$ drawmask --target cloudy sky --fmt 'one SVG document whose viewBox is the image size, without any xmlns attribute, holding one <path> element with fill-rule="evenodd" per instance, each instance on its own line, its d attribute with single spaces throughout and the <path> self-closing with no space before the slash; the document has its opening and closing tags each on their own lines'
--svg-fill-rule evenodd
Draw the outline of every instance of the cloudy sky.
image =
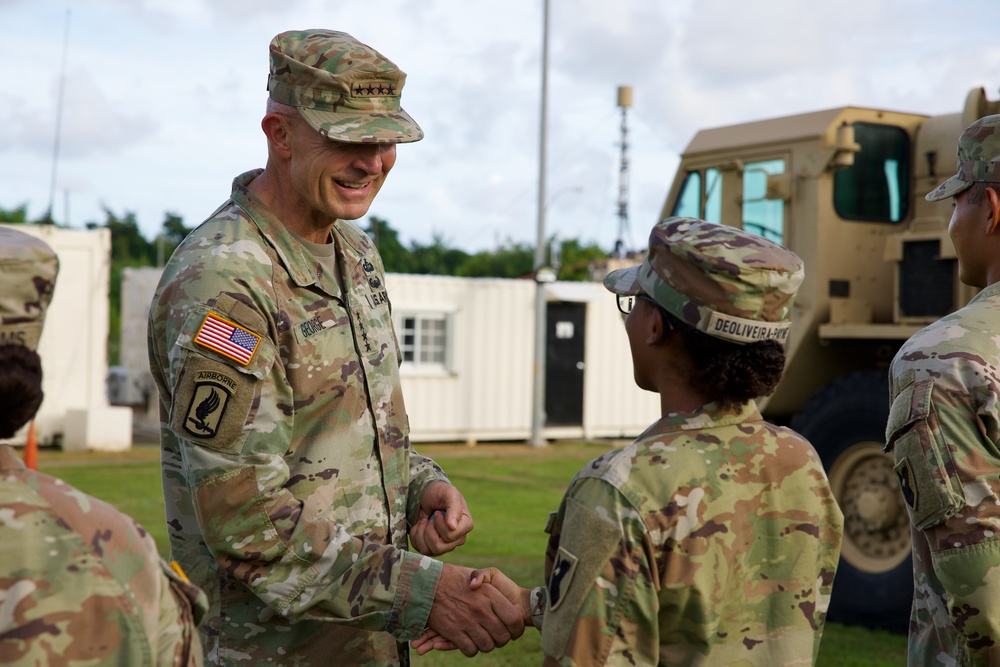
<svg viewBox="0 0 1000 667">
<path fill-rule="evenodd" d="M 103 206 L 119 215 L 134 211 L 144 232 L 152 238 L 170 211 L 193 227 L 227 197 L 233 176 L 263 164 L 267 153 L 259 123 L 266 97 L 267 44 L 278 31 L 321 27 L 344 30 L 379 50 L 408 73 L 402 106 L 425 128 L 425 140 L 402 146 L 393 172 L 369 213 L 387 219 L 406 239 L 427 243 L 435 234 L 468 251 L 488 249 L 508 240 L 533 244 L 537 234 L 543 0 L 0 0 L 0 60 L 7 65 L 0 91 L 0 209 L 27 205 L 30 218 L 42 216 L 49 205 L 54 161 L 57 167 L 53 213 L 57 221 L 77 227 L 104 220 Z M 635 103 L 628 113 L 629 174 L 627 246 L 639 246 L 658 215 L 681 153 L 697 129 L 850 104 L 932 114 L 959 112 L 970 88 L 983 86 L 992 100 L 1000 87 L 1000 48 L 991 14 L 970 0 L 846 0 L 825 3 L 783 0 L 550 0 L 546 234 L 612 246 L 619 233 L 618 206 L 621 110 L 616 106 L 617 87 L 632 85 Z M 53 161 L 67 11 L 70 15 L 59 160 Z"/>
</svg>

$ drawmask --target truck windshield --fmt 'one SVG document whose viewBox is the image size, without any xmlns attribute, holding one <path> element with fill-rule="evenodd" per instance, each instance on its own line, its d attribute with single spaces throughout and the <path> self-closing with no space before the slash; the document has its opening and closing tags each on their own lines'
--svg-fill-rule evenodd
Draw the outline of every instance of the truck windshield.
<svg viewBox="0 0 1000 667">
<path fill-rule="evenodd" d="M 862 149 L 854 155 L 854 165 L 838 170 L 834 175 L 834 206 L 837 214 L 843 219 L 869 222 L 898 223 L 906 217 L 909 192 L 910 138 L 904 129 L 894 126 L 857 122 L 853 124 L 855 139 Z"/>
</svg>

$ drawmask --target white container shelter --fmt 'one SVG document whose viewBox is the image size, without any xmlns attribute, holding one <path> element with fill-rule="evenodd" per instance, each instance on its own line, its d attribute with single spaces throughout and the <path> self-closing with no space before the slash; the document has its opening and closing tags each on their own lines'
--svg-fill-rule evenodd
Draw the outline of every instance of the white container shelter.
<svg viewBox="0 0 1000 667">
<path fill-rule="evenodd" d="M 385 277 L 402 354 L 401 379 L 413 442 L 527 441 L 531 435 L 534 352 L 534 282 L 526 280 L 390 274 Z M 601 284 L 590 282 L 557 282 L 543 285 L 549 305 L 545 437 L 549 439 L 633 438 L 658 417 L 658 396 L 635 387 L 627 337 L 614 298 Z M 117 402 L 137 406 L 136 416 L 154 426 L 158 418 L 155 392 L 146 359 L 146 317 L 161 269 L 127 269 L 123 272 L 121 364 Z"/>
<path fill-rule="evenodd" d="M 38 350 L 42 360 L 44 398 L 35 419 L 36 435 L 40 445 L 59 443 L 66 450 L 92 450 L 115 451 L 127 449 L 132 445 L 132 410 L 110 405 L 106 392 L 109 301 L 110 233 L 108 229 L 80 230 L 60 228 L 50 225 L 19 224 L 3 226 L 19 230 L 42 239 L 51 246 L 59 259 L 60 269 Z M 28 428 L 23 428 L 12 440 L 16 444 L 24 444 Z"/>
</svg>

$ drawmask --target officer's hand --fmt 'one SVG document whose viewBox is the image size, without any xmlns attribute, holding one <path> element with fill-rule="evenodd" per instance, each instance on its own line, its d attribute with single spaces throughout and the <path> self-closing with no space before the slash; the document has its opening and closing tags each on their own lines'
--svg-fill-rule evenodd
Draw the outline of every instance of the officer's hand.
<svg viewBox="0 0 1000 667">
<path fill-rule="evenodd" d="M 465 500 L 461 493 L 453 486 L 442 481 L 435 481 L 428 485 L 423 492 L 417 521 L 410 527 L 409 534 L 411 544 L 416 551 L 425 555 L 434 556 L 446 553 L 465 543 L 467 534 L 473 529 L 474 523 Z"/>
<path fill-rule="evenodd" d="M 493 586 L 483 586 L 477 590 L 471 590 L 470 585 L 472 569 L 444 563 L 428 621 L 428 628 L 434 635 L 423 634 L 413 645 L 420 655 L 440 645 L 442 650 L 456 647 L 465 655 L 471 657 L 480 651 L 487 652 L 523 635 L 524 625 L 521 610 Z"/>
<path fill-rule="evenodd" d="M 531 590 L 521 587 L 495 567 L 474 570 L 470 577 L 470 590 L 478 590 L 484 586 L 490 585 L 494 587 L 518 608 L 526 625 L 532 626 L 533 624 L 530 608 L 530 600 Z"/>
<path fill-rule="evenodd" d="M 485 586 L 493 586 L 506 598 L 512 602 L 519 610 L 525 625 L 533 625 L 530 610 L 530 590 L 522 588 L 496 568 L 475 569 L 470 575 L 469 586 L 470 590 L 479 590 Z M 432 650 L 444 651 L 457 649 L 455 644 L 436 631 L 428 628 L 415 640 L 411 641 L 411 646 L 420 656 Z"/>
</svg>

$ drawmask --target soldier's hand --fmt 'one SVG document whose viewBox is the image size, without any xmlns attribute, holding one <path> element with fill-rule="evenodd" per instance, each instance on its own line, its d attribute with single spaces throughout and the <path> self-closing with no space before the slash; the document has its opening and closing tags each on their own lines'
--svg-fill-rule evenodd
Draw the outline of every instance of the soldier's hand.
<svg viewBox="0 0 1000 667">
<path fill-rule="evenodd" d="M 526 627 L 533 625 L 530 607 L 530 600 L 531 590 L 521 587 L 495 567 L 474 570 L 470 576 L 470 590 L 478 590 L 483 586 L 490 585 L 494 587 L 519 609 Z"/>
<path fill-rule="evenodd" d="M 434 556 L 446 553 L 465 543 L 467 534 L 473 529 L 474 523 L 465 500 L 461 493 L 453 486 L 440 480 L 428 485 L 423 492 L 417 521 L 410 527 L 409 534 L 411 544 L 416 551 L 425 555 Z"/>
<path fill-rule="evenodd" d="M 444 563 L 428 621 L 428 628 L 445 641 L 439 642 L 444 649 L 450 644 L 457 648 L 465 655 L 471 657 L 481 651 L 487 652 L 523 635 L 524 623 L 521 610 L 493 586 L 484 586 L 477 590 L 470 589 L 472 569 Z M 419 653 L 430 651 L 438 640 L 434 639 L 430 645 L 424 644 L 415 645 Z"/>
<path fill-rule="evenodd" d="M 473 570 L 470 575 L 469 584 L 470 590 L 478 590 L 484 586 L 493 586 L 519 609 L 526 626 L 533 624 L 530 609 L 530 590 L 522 588 L 495 567 Z M 420 656 L 432 650 L 444 651 L 457 649 L 456 645 L 434 630 L 427 628 L 421 636 L 411 642 L 411 646 Z"/>
</svg>

